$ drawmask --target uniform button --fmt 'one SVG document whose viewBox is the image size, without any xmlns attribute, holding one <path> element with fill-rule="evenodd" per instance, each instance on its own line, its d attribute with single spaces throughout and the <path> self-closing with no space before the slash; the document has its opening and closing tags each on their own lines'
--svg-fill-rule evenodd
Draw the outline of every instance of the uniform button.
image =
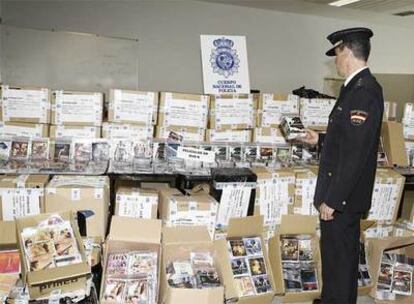
<svg viewBox="0 0 414 304">
<path fill-rule="evenodd" d="M 332 173 L 330 172 L 328 172 L 328 176 L 332 176 Z"/>
<path fill-rule="evenodd" d="M 344 201 L 343 200 L 342 205 L 346 205 L 346 202 Z"/>
</svg>

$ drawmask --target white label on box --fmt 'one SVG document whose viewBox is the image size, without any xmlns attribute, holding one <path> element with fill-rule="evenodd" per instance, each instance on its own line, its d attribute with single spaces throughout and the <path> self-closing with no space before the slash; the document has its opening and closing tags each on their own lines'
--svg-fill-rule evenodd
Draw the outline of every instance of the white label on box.
<svg viewBox="0 0 414 304">
<path fill-rule="evenodd" d="M 166 94 L 165 105 L 163 110 L 164 112 L 164 120 L 163 124 L 166 126 L 181 126 L 201 128 L 206 128 L 207 123 L 208 109 L 208 101 L 205 96 L 200 100 L 195 100 L 193 101 L 189 100 L 173 99 L 171 94 Z"/>
<path fill-rule="evenodd" d="M 172 200 L 170 203 L 170 214 L 169 221 L 165 224 L 168 226 L 206 226 L 209 232 L 211 238 L 213 238 L 216 222 L 216 218 L 218 207 L 218 203 L 215 202 L 210 204 L 210 208 L 205 210 L 199 210 L 198 202 L 189 202 L 188 209 L 178 211 L 176 201 Z"/>
<path fill-rule="evenodd" d="M 177 150 L 177 158 L 179 158 L 187 160 L 194 160 L 207 163 L 211 163 L 215 162 L 215 155 L 214 151 L 206 151 L 206 150 L 189 147 L 187 147 L 179 146 Z"/>
<path fill-rule="evenodd" d="M 230 99 L 217 98 L 215 102 L 215 107 L 214 111 L 215 117 L 216 127 L 223 125 L 245 125 L 249 128 L 253 127 L 254 121 L 253 96 L 248 99 L 242 99 L 238 98 Z"/>
<path fill-rule="evenodd" d="M 114 109 L 113 107 L 114 115 L 114 121 L 119 122 L 126 121 L 130 121 L 138 123 L 142 123 L 148 125 L 152 123 L 152 118 L 154 110 L 154 93 L 150 92 L 146 93 L 140 93 L 128 92 L 120 90 L 114 90 Z"/>
<path fill-rule="evenodd" d="M 251 187 L 244 187 L 240 185 L 230 185 L 223 188 L 219 206 L 217 220 L 217 224 L 216 224 L 218 228 L 227 226 L 229 222 L 230 218 L 237 218 L 246 217 L 247 215 L 250 199 L 251 191 Z"/>
<path fill-rule="evenodd" d="M 81 189 L 77 188 L 73 188 L 72 190 L 71 188 L 71 200 L 74 201 L 79 201 L 81 198 Z"/>
<path fill-rule="evenodd" d="M 272 125 L 279 125 L 281 122 L 281 117 L 284 115 L 295 115 L 299 114 L 299 109 L 298 98 L 292 94 L 293 97 L 287 100 L 273 100 L 273 94 L 264 94 L 262 114 L 262 127 L 268 127 Z"/>
<path fill-rule="evenodd" d="M 56 137 L 59 138 L 76 138 L 80 139 L 85 138 L 97 138 L 97 128 L 99 128 L 94 126 L 76 127 L 68 127 L 64 126 L 60 125 L 62 126 L 56 126 Z"/>
<path fill-rule="evenodd" d="M 329 116 L 334 106 L 336 101 L 332 99 L 306 99 L 302 98 L 300 102 L 301 105 L 300 110 L 300 117 L 305 127 L 320 126 L 327 126 L 329 121 Z"/>
<path fill-rule="evenodd" d="M 153 126 L 138 126 L 127 124 L 118 125 L 110 124 L 104 124 L 103 128 L 106 138 L 111 139 L 133 139 L 137 141 L 142 141 L 147 140 L 153 137 Z"/>
<path fill-rule="evenodd" d="M 40 214 L 40 197 L 39 192 L 35 189 L 7 189 L 7 191 L 2 191 L 1 195 L 2 201 L 2 213 L 4 221 L 11 221 L 18 217 L 29 216 Z"/>
<path fill-rule="evenodd" d="M 302 193 L 301 197 L 302 199 L 302 210 L 301 214 L 304 215 L 319 215 L 319 213 L 314 206 L 314 198 L 316 187 L 317 177 L 313 178 L 303 179 L 302 184 Z"/>
<path fill-rule="evenodd" d="M 380 180 L 377 179 L 374 186 L 372 197 L 372 203 L 371 208 L 369 212 L 368 219 L 383 222 L 390 222 L 392 221 L 397 210 L 396 211 L 397 206 L 399 193 L 402 186 L 397 184 L 392 183 L 384 183 Z"/>
<path fill-rule="evenodd" d="M 75 123 L 88 123 L 96 126 L 100 126 L 102 121 L 103 106 L 102 101 L 102 96 L 100 93 L 88 94 L 66 94 L 59 90 L 56 94 L 56 124 Z"/>
<path fill-rule="evenodd" d="M 251 135 L 250 131 L 246 130 L 233 130 L 217 131 L 213 129 L 212 129 L 210 134 L 210 141 L 213 142 L 226 142 L 239 143 L 250 142 L 251 140 Z"/>
<path fill-rule="evenodd" d="M 282 215 L 287 214 L 288 212 L 288 206 L 290 202 L 288 187 L 289 185 L 289 180 L 286 178 L 272 178 L 264 180 L 262 183 L 259 183 L 259 194 L 258 192 L 259 206 L 260 214 L 264 216 L 264 224 L 267 226 L 272 226 L 280 224 Z"/>
<path fill-rule="evenodd" d="M 152 211 L 153 206 L 157 204 L 157 198 L 155 197 L 144 196 L 135 194 L 131 194 L 127 195 L 125 194 L 117 195 L 117 200 L 119 204 L 119 216 L 147 219 L 151 219 Z"/>
<path fill-rule="evenodd" d="M 180 129 L 182 130 L 174 131 L 174 132 L 182 136 L 183 137 L 183 141 L 195 142 L 204 141 L 204 129 L 198 129 L 197 132 L 189 132 L 184 129 Z M 168 139 L 168 138 L 170 134 L 171 130 L 167 128 L 161 128 L 160 133 L 160 138 L 164 139 Z"/>
<path fill-rule="evenodd" d="M 19 118 L 38 119 L 42 123 L 47 123 L 47 113 L 50 106 L 48 98 L 48 89 L 37 90 L 11 89 L 6 86 L 3 86 L 3 96 L 2 100 L 3 114 L 3 118 L 6 122 L 12 118 Z"/>
<path fill-rule="evenodd" d="M 255 134 L 255 142 L 258 143 L 270 144 L 279 145 L 285 145 L 286 141 L 283 135 L 279 133 L 277 129 L 273 128 L 271 128 L 271 130 L 270 135 L 263 135 L 263 130 L 260 128 L 258 128 L 254 130 Z"/>
<path fill-rule="evenodd" d="M 27 126 L 7 125 L 3 123 L 0 123 L 0 137 L 28 137 L 30 138 L 43 137 L 42 130 L 43 129 L 41 124 L 35 124 L 29 127 Z"/>
</svg>

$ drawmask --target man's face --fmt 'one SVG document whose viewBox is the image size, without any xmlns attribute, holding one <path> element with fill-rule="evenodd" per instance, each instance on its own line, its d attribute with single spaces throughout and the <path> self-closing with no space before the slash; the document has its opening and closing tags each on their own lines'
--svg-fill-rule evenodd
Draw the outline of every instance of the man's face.
<svg viewBox="0 0 414 304">
<path fill-rule="evenodd" d="M 335 56 L 335 62 L 338 74 L 340 75 L 338 76 L 345 77 L 346 75 L 346 63 L 349 53 L 349 49 L 340 46 L 335 49 L 336 58 Z"/>
</svg>

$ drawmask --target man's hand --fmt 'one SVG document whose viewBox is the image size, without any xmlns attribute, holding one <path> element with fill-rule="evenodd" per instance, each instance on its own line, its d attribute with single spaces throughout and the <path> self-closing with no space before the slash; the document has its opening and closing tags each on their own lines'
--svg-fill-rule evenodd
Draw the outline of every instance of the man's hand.
<svg viewBox="0 0 414 304">
<path fill-rule="evenodd" d="M 322 220 L 327 221 L 333 220 L 334 218 L 333 214 L 335 210 L 324 203 L 323 202 L 320 206 L 319 210 L 320 212 L 320 216 Z"/>
<path fill-rule="evenodd" d="M 318 133 L 314 131 L 309 129 L 305 129 L 306 134 L 307 135 L 301 138 L 298 138 L 298 140 L 309 145 L 313 146 L 317 145 L 319 137 L 319 135 Z"/>
</svg>

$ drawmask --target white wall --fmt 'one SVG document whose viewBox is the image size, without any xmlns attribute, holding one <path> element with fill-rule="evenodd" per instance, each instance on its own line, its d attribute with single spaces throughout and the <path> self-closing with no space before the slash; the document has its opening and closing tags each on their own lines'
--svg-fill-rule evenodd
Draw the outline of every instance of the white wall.
<svg viewBox="0 0 414 304">
<path fill-rule="evenodd" d="M 302 85 L 322 90 L 324 76 L 333 75 L 332 62 L 324 54 L 329 45 L 325 37 L 332 31 L 346 27 L 366 25 L 372 27 L 375 33 L 371 64 L 373 71 L 377 73 L 414 73 L 414 30 L 399 28 L 376 24 L 367 24 L 351 21 L 309 16 L 218 4 L 193 1 L 154 1 L 48 1 L 7 1 L 3 3 L 3 19 L 6 24 L 37 28 L 49 28 L 139 38 L 139 85 L 142 90 L 170 90 L 188 92 L 202 92 L 202 79 L 199 44 L 199 34 L 224 34 L 247 35 L 250 69 L 251 87 L 264 91 L 287 92 Z"/>
</svg>

